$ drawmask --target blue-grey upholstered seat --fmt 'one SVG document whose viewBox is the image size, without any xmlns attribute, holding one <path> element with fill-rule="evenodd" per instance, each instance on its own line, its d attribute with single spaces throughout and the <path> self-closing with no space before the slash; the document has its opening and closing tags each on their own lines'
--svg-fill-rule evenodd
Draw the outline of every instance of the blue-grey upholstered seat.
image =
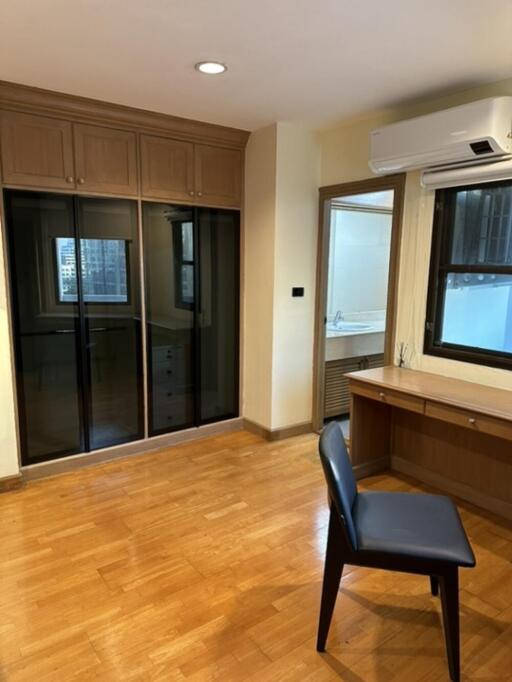
<svg viewBox="0 0 512 682">
<path fill-rule="evenodd" d="M 352 510 L 357 537 L 358 552 L 372 551 L 390 553 L 406 557 L 444 561 L 467 567 L 475 566 L 475 559 L 464 530 L 456 507 L 449 498 L 437 495 L 379 492 L 361 492 L 356 496 Z"/>
</svg>

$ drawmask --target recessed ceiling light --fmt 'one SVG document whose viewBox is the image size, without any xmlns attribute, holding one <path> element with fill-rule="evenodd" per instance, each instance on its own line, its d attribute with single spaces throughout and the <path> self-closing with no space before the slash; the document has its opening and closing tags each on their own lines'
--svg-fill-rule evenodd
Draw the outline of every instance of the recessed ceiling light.
<svg viewBox="0 0 512 682">
<path fill-rule="evenodd" d="M 220 74 L 227 70 L 227 66 L 219 62 L 211 61 L 203 61 L 196 64 L 195 68 L 202 73 L 211 75 Z"/>
</svg>

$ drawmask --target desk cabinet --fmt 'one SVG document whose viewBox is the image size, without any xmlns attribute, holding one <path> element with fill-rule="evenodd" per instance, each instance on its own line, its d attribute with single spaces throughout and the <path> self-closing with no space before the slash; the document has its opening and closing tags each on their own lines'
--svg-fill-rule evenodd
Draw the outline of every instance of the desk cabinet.
<svg viewBox="0 0 512 682">
<path fill-rule="evenodd" d="M 348 377 L 351 391 L 351 455 L 356 475 L 361 477 L 390 467 L 512 519 L 512 392 L 472 384 L 441 376 L 395 367 L 387 367 L 374 370 L 350 373 Z"/>
</svg>

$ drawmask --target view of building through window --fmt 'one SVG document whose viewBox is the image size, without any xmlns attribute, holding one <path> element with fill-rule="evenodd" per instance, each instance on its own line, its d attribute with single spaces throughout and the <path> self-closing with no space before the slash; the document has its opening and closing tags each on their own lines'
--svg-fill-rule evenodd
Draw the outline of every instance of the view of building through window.
<svg viewBox="0 0 512 682">
<path fill-rule="evenodd" d="M 434 249 L 434 286 L 438 288 L 436 298 L 431 291 L 431 299 L 435 304 L 431 311 L 431 324 L 436 337 L 428 350 L 435 353 L 447 348 L 453 353 L 458 347 L 475 353 L 482 352 L 500 353 L 504 357 L 512 352 L 512 184 L 508 182 L 476 187 L 464 187 L 440 190 L 436 193 L 438 237 L 440 244 L 437 257 Z"/>
<path fill-rule="evenodd" d="M 80 239 L 83 298 L 85 302 L 94 303 L 128 303 L 127 274 L 127 254 L 125 241 L 116 239 Z M 77 280 L 75 246 L 75 239 L 58 237 L 55 241 L 57 269 L 58 298 L 59 302 L 77 302 Z"/>
</svg>

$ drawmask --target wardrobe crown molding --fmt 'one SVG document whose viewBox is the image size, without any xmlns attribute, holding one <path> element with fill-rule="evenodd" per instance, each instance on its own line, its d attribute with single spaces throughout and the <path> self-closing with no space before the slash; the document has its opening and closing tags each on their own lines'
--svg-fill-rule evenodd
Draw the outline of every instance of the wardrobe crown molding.
<svg viewBox="0 0 512 682">
<path fill-rule="evenodd" d="M 239 149 L 244 149 L 250 134 L 249 131 L 194 120 L 103 101 L 0 80 L 0 109 L 32 113 L 53 117 L 65 118 L 76 122 L 100 124 L 150 134 L 167 136 L 193 142 L 207 142 L 216 145 Z"/>
</svg>

